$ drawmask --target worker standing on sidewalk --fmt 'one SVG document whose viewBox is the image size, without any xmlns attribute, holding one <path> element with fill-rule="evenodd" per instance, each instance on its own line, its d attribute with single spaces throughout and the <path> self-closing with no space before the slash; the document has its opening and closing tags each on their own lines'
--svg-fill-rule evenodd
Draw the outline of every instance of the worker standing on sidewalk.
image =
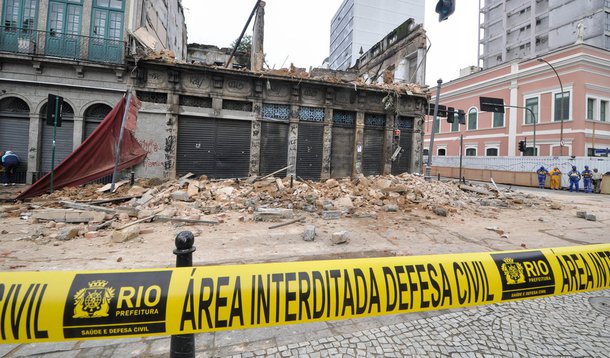
<svg viewBox="0 0 610 358">
<path fill-rule="evenodd" d="M 558 167 L 554 167 L 549 174 L 550 176 L 550 185 L 551 189 L 556 190 L 560 189 L 561 177 L 562 174 Z"/>
<path fill-rule="evenodd" d="M 572 170 L 568 173 L 569 181 L 569 191 L 572 192 L 574 187 L 575 187 L 577 193 L 579 190 L 579 182 L 581 178 L 581 174 L 577 170 L 576 166 L 572 166 Z"/>
<path fill-rule="evenodd" d="M 593 192 L 596 193 L 601 193 L 601 184 L 603 176 L 601 172 L 599 172 L 597 168 L 594 168 L 593 171 L 592 175 L 593 187 L 594 185 Z"/>
<path fill-rule="evenodd" d="M 541 166 L 537 171 L 538 179 L 538 187 L 544 189 L 546 178 L 547 174 L 549 174 L 547 170 L 543 167 L 545 166 Z"/>
<path fill-rule="evenodd" d="M 592 191 L 592 172 L 589 168 L 589 166 L 585 166 L 584 168 L 585 168 L 581 173 L 581 174 L 583 178 L 584 192 L 587 193 L 591 193 Z"/>
</svg>

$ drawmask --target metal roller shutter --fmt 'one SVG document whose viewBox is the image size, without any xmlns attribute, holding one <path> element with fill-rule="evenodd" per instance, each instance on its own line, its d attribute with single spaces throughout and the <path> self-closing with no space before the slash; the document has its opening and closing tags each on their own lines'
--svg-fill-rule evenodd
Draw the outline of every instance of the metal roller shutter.
<svg viewBox="0 0 610 358">
<path fill-rule="evenodd" d="M 215 119 L 205 118 L 188 117 L 180 116 L 178 124 L 177 155 L 176 168 L 176 176 L 181 176 L 190 172 L 196 175 L 212 175 L 214 172 L 214 164 L 215 128 Z"/>
<path fill-rule="evenodd" d="M 287 166 L 288 145 L 289 125 L 288 123 L 269 122 L 262 122 L 261 129 L 261 144 L 260 155 L 261 159 L 260 168 L 260 175 L 267 175 L 283 168 Z M 274 175 L 278 177 L 286 177 L 286 169 Z"/>
<path fill-rule="evenodd" d="M 413 146 L 413 117 L 399 117 L 397 120 L 397 128 L 401 130 L 399 144 L 402 149 L 396 160 L 392 162 L 392 174 L 396 175 L 407 172 L 411 166 L 411 157 Z"/>
<path fill-rule="evenodd" d="M 299 122 L 297 153 L 297 166 L 296 171 L 297 175 L 304 179 L 319 180 L 321 176 L 323 140 L 323 134 L 324 128 L 323 124 L 309 123 Z"/>
<path fill-rule="evenodd" d="M 247 177 L 249 173 L 250 153 L 251 125 L 251 121 L 223 120 L 217 120 L 216 157 L 216 165 L 215 178 L 240 178 Z"/>
<path fill-rule="evenodd" d="M 223 178 L 246 177 L 249 172 L 251 121 L 221 120 L 210 118 L 187 117 L 180 116 L 178 126 L 176 174 L 180 176 L 191 172 L 196 175 L 206 175 L 211 178 Z"/>
<path fill-rule="evenodd" d="M 352 175 L 353 159 L 354 138 L 355 132 L 353 128 L 333 127 L 332 132 L 331 163 L 331 177 L 334 178 L 350 177 Z"/>
<path fill-rule="evenodd" d="M 25 183 L 27 168 L 28 147 L 29 135 L 29 108 L 25 102 L 17 98 L 4 98 L 0 104 L 0 150 L 10 150 L 16 153 L 20 159 L 20 164 L 17 170 L 16 181 L 19 183 Z"/>
<path fill-rule="evenodd" d="M 74 124 L 73 120 L 63 117 L 62 126 L 56 128 L 56 145 L 54 162 L 55 168 L 63 160 L 72 153 L 73 147 L 73 140 Z M 42 131 L 42 136 L 40 152 L 40 171 L 44 173 L 50 172 L 52 168 L 52 155 L 53 133 L 53 126 L 48 126 L 43 120 Z"/>
<path fill-rule="evenodd" d="M 383 174 L 383 163 L 384 159 L 383 155 L 384 139 L 384 130 L 375 128 L 365 128 L 363 136 L 363 151 L 362 160 L 363 174 L 367 176 L 372 175 L 379 175 Z"/>
</svg>

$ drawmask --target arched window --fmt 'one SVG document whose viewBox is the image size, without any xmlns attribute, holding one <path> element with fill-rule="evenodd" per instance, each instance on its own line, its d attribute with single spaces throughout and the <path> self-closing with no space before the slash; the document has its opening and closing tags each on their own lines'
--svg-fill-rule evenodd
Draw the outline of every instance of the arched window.
<svg viewBox="0 0 610 358">
<path fill-rule="evenodd" d="M 486 151 L 486 156 L 497 156 L 499 155 L 499 151 L 498 148 L 487 148 Z"/>
<path fill-rule="evenodd" d="M 477 109 L 473 107 L 473 108 L 470 109 L 468 113 L 468 124 L 467 122 L 468 128 L 466 129 L 471 130 L 477 130 L 478 113 Z"/>
<path fill-rule="evenodd" d="M 101 103 L 97 103 L 92 105 L 85 110 L 84 115 L 85 128 L 84 133 L 84 137 L 85 139 L 89 137 L 106 116 L 112 109 L 111 107 L 105 104 Z"/>
<path fill-rule="evenodd" d="M 477 154 L 477 149 L 475 148 L 467 148 L 466 151 L 466 156 L 476 156 Z"/>
<path fill-rule="evenodd" d="M 437 151 L 437 155 L 440 156 L 446 156 L 446 148 L 439 148 Z"/>
</svg>

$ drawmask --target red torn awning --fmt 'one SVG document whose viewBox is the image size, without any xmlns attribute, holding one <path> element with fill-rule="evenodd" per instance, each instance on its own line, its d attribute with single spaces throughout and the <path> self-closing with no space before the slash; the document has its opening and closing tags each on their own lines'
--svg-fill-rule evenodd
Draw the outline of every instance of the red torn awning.
<svg viewBox="0 0 610 358">
<path fill-rule="evenodd" d="M 54 168 L 53 186 L 55 190 L 68 186 L 75 186 L 87 183 L 113 173 L 115 161 L 116 148 L 121 128 L 123 116 L 125 109 L 126 96 L 124 96 L 87 139 L 73 152 Z M 143 161 L 147 153 L 137 141 L 132 131 L 135 130 L 135 123 L 137 119 L 137 112 L 140 102 L 133 94 L 122 143 L 118 169 L 119 171 L 133 166 Z M 49 192 L 50 184 L 50 173 L 48 173 L 19 195 L 16 199 L 18 200 L 40 195 Z"/>
</svg>

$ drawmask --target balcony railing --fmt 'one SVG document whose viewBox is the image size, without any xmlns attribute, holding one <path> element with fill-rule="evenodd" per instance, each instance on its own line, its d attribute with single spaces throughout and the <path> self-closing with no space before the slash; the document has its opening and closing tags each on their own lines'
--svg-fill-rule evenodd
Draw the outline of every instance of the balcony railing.
<svg viewBox="0 0 610 358">
<path fill-rule="evenodd" d="M 62 58 L 76 60 L 117 64 L 123 64 L 125 61 L 126 44 L 124 41 L 93 37 L 76 35 L 51 31 L 40 31 L 28 29 L 12 28 L 5 27 L 0 29 L 0 51 L 5 52 Z"/>
</svg>

